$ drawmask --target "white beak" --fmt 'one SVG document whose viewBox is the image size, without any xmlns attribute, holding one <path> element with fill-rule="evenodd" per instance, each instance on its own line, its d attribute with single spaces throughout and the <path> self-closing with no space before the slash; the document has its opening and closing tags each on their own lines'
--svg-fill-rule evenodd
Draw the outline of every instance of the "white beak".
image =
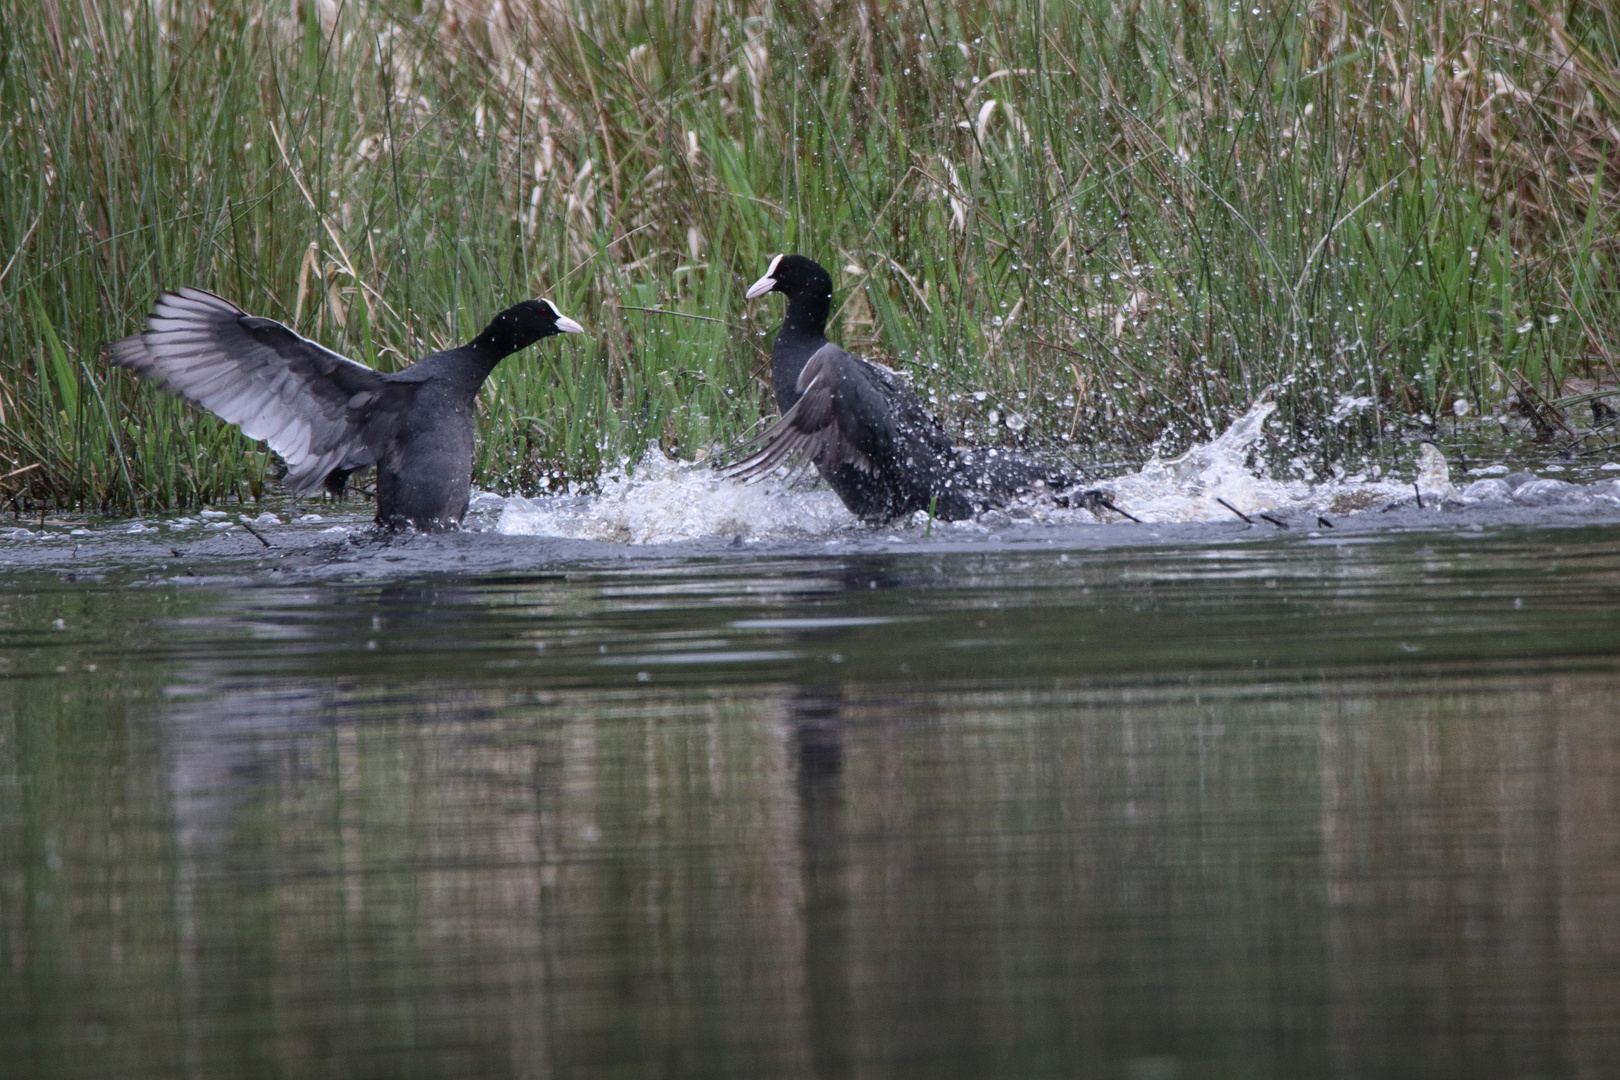
<svg viewBox="0 0 1620 1080">
<path fill-rule="evenodd" d="M 783 256 L 779 253 L 771 261 L 764 276 L 749 287 L 745 294 L 746 299 L 754 299 L 764 295 L 773 290 L 777 284 L 774 273 Z"/>
<path fill-rule="evenodd" d="M 577 322 L 561 314 L 554 302 L 547 298 L 540 298 L 553 312 L 556 319 L 556 328 L 559 333 L 585 333 L 584 328 Z"/>
</svg>

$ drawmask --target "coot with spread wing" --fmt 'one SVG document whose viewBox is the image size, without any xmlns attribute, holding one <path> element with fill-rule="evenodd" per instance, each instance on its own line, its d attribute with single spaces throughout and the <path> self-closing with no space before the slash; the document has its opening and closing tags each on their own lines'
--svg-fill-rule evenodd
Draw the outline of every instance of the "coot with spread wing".
<svg viewBox="0 0 1620 1080">
<path fill-rule="evenodd" d="M 584 331 L 547 299 L 527 300 L 501 312 L 470 343 L 425 357 L 398 373 L 384 374 L 313 343 L 277 321 L 253 316 L 207 290 L 188 287 L 161 294 L 148 318 L 148 330 L 107 346 L 111 362 L 236 424 L 248 437 L 265 441 L 288 465 L 284 485 L 296 495 L 322 486 L 339 495 L 352 472 L 375 464 L 378 525 L 432 531 L 458 527 L 468 507 L 475 445 L 475 401 L 482 384 L 502 359 L 550 335 Z"/>
</svg>

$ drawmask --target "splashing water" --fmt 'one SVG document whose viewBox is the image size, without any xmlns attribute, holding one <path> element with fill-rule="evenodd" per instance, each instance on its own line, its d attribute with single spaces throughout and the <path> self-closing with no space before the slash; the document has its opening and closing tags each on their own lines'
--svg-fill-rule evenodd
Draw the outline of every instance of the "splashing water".
<svg viewBox="0 0 1620 1080">
<path fill-rule="evenodd" d="M 639 462 L 604 476 L 599 494 L 507 499 L 495 527 L 501 533 L 640 544 L 710 539 L 757 541 L 821 538 L 847 532 L 869 533 L 828 490 L 774 477 L 755 486 L 723 478 L 705 463 L 672 461 L 653 443 Z M 1219 437 L 1167 462 L 1156 458 L 1139 471 L 1107 482 L 1115 502 L 1144 521 L 1158 522 L 1232 519 L 1233 513 L 1220 500 L 1245 513 L 1257 513 L 1311 500 L 1314 490 L 1302 481 L 1287 483 L 1263 479 L 1247 467 L 1248 454 L 1264 435 L 1264 424 L 1277 406 L 1268 402 L 1257 405 Z M 1032 497 L 1012 507 L 983 515 L 976 521 L 933 524 L 933 531 L 986 532 L 1014 524 L 1085 523 L 1115 519 L 1111 513 L 1057 508 L 1047 499 Z M 913 531 L 929 528 L 925 513 L 888 527 Z M 1399 495 L 1402 490 L 1393 486 L 1380 496 Z"/>
<path fill-rule="evenodd" d="M 707 464 L 671 460 L 653 443 L 639 462 L 602 477 L 599 495 L 507 499 L 496 529 L 507 535 L 535 535 L 638 544 L 721 538 L 749 541 L 814 538 L 859 526 L 831 491 L 771 480 L 752 486 L 723 478 Z"/>
<path fill-rule="evenodd" d="M 1262 400 L 1218 437 L 1170 460 L 1154 457 L 1141 469 L 1098 484 L 1120 508 L 1147 523 L 1226 521 L 1268 513 L 1347 514 L 1419 498 L 1425 506 L 1462 505 L 1491 501 L 1536 505 L 1596 500 L 1620 501 L 1620 483 L 1609 481 L 1589 488 L 1520 476 L 1514 486 L 1496 478 L 1456 490 L 1444 455 L 1430 443 L 1420 447 L 1414 478 L 1369 479 L 1359 475 L 1314 484 L 1304 479 L 1276 479 L 1249 465 L 1252 453 L 1266 436 L 1266 423 L 1278 406 Z M 750 542 L 871 535 L 875 530 L 858 522 L 828 489 L 777 476 L 755 486 L 724 478 L 706 464 L 670 460 L 653 443 L 641 461 L 604 477 L 599 494 L 507 499 L 500 506 L 496 529 L 501 533 L 641 544 L 717 539 Z M 1109 511 L 1060 508 L 1045 497 L 1032 496 L 1002 510 L 991 511 L 970 522 L 932 522 L 933 533 L 984 534 L 1015 526 L 1082 524 L 1121 520 Z M 916 534 L 930 528 L 925 513 L 877 531 Z"/>
<path fill-rule="evenodd" d="M 1238 514 L 1254 515 L 1270 511 L 1304 510 L 1350 512 L 1409 496 L 1412 490 L 1402 484 L 1361 480 L 1332 481 L 1314 485 L 1302 479 L 1281 480 L 1261 475 L 1248 464 L 1251 451 L 1265 436 L 1265 424 L 1277 407 L 1273 401 L 1258 402 L 1217 438 L 1168 461 L 1154 457 L 1137 473 L 1123 475 L 1103 485 L 1114 492 L 1114 502 L 1145 522 L 1166 522 L 1231 520 Z"/>
<path fill-rule="evenodd" d="M 1451 482 L 1449 466 L 1443 454 L 1433 444 L 1425 443 L 1420 447 L 1417 474 L 1414 484 L 1421 497 L 1438 501 L 1458 501 L 1461 497 Z"/>
<path fill-rule="evenodd" d="M 1106 486 L 1114 491 L 1114 501 L 1144 521 L 1159 522 L 1232 519 L 1234 510 L 1250 514 L 1276 509 L 1306 496 L 1308 484 L 1267 481 L 1247 467 L 1248 452 L 1264 435 L 1264 424 L 1276 407 L 1271 401 L 1256 404 L 1221 435 L 1207 444 L 1197 445 L 1179 457 L 1166 461 L 1155 456 L 1139 472 L 1118 477 Z"/>
</svg>

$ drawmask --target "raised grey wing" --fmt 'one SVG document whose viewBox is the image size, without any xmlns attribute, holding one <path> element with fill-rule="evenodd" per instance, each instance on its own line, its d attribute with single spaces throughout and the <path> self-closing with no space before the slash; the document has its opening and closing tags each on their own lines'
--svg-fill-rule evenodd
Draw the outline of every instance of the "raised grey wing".
<svg viewBox="0 0 1620 1080">
<path fill-rule="evenodd" d="M 727 477 L 753 483 L 763 479 L 781 466 L 787 466 L 790 471 L 796 471 L 814 459 L 824 443 L 824 432 L 807 432 L 798 425 L 798 412 L 802 399 L 762 434 L 739 447 L 737 453 L 747 455 L 725 466 L 723 472 Z"/>
<path fill-rule="evenodd" d="M 289 466 L 284 484 L 296 494 L 315 488 L 333 469 L 356 469 L 376 462 L 361 433 L 365 420 L 376 404 L 401 392 L 377 372 L 307 340 L 277 321 L 250 316 L 228 301 L 202 289 L 185 287 L 161 294 L 150 315 L 146 332 L 112 343 L 107 350 L 111 362 L 193 402 L 236 425 L 250 438 L 264 440 Z"/>
<path fill-rule="evenodd" d="M 797 467 L 810 460 L 825 468 L 848 463 L 869 474 L 874 468 L 874 460 L 893 443 L 894 430 L 890 404 L 890 388 L 876 367 L 831 343 L 811 355 L 798 379 L 799 400 L 770 428 L 737 450 L 746 456 L 726 468 L 727 476 L 755 483 L 781 466 Z"/>
</svg>

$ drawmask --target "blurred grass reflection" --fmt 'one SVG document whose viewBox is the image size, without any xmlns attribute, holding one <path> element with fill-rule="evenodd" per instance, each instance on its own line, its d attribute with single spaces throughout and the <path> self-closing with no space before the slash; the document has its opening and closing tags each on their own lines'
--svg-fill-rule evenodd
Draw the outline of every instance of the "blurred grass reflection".
<svg viewBox="0 0 1620 1080">
<path fill-rule="evenodd" d="M 795 577 L 769 565 L 602 566 L 534 580 L 238 589 L 17 581 L 0 626 L 0 1039 L 18 1076 L 548 1076 L 1120 1076 L 1169 1069 L 1186 1076 L 1597 1076 L 1620 1052 L 1614 965 L 1620 958 L 1620 873 L 1613 813 L 1620 785 L 1612 540 L 1597 531 L 1563 539 L 1545 595 L 1501 600 L 1497 632 L 1455 617 L 1462 596 L 1484 610 L 1505 541 L 1413 539 L 1378 548 L 1252 547 L 1218 571 L 1210 553 L 1165 551 L 991 568 L 981 559 L 806 560 Z M 1089 666 L 1084 642 L 1149 642 L 1136 665 Z M 589 661 L 686 649 L 693 662 L 648 673 Z M 798 659 L 721 663 L 704 659 L 768 639 Z M 901 672 L 926 649 L 953 651 L 954 675 Z M 847 618 L 844 628 L 780 629 L 805 615 Z M 970 631 L 1007 642 L 947 649 Z M 1316 559 L 1345 572 L 1289 577 Z M 1331 646 L 1361 637 L 1336 665 Z"/>
</svg>

